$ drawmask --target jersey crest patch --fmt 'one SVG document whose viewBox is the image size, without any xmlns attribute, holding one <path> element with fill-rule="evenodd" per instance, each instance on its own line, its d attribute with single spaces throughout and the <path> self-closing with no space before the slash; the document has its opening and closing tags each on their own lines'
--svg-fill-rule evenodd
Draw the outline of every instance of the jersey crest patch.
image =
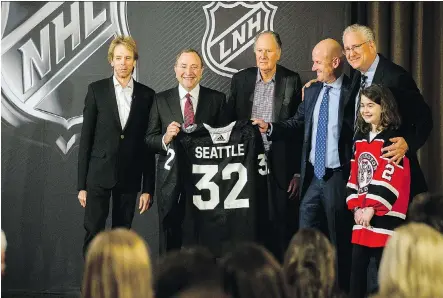
<svg viewBox="0 0 443 298">
<path fill-rule="evenodd" d="M 376 171 L 378 164 L 377 160 L 372 154 L 368 152 L 363 152 L 358 159 L 358 177 L 359 193 L 366 193 L 368 189 L 368 186 L 371 182 L 375 171 Z"/>
</svg>

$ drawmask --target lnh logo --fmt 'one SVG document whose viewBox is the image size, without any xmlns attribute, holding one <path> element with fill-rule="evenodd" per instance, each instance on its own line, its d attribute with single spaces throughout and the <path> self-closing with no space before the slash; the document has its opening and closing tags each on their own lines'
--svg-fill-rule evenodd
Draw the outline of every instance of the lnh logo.
<svg viewBox="0 0 443 298">
<path fill-rule="evenodd" d="M 255 36 L 259 33 L 266 30 L 273 30 L 273 22 L 277 7 L 267 2 L 261 2 L 252 4 L 243 2 L 228 3 L 218 2 L 213 2 L 203 7 L 206 18 L 206 28 L 202 43 L 203 58 L 210 69 L 216 73 L 227 77 L 231 77 L 239 70 L 249 66 L 245 64 L 241 54 L 253 45 Z"/>
</svg>

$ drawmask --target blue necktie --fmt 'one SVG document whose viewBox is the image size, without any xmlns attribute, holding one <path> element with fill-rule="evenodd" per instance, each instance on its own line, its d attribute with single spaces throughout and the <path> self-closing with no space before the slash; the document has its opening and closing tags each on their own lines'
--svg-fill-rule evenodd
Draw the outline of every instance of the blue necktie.
<svg viewBox="0 0 443 298">
<path fill-rule="evenodd" d="M 315 151 L 314 174 L 318 179 L 322 179 L 325 173 L 326 154 L 327 140 L 328 116 L 329 94 L 329 90 L 333 87 L 329 86 L 324 86 L 325 90 L 321 103 L 319 112 L 316 139 Z"/>
</svg>

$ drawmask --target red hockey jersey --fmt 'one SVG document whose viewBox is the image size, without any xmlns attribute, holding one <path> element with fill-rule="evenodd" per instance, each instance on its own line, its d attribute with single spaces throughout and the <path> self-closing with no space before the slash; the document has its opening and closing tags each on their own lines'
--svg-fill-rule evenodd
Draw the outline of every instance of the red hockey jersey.
<svg viewBox="0 0 443 298">
<path fill-rule="evenodd" d="M 365 136 L 359 135 L 356 139 L 354 157 L 351 161 L 351 171 L 347 187 L 347 196 L 346 201 L 349 209 L 369 207 L 374 207 L 375 213 L 370 223 L 371 227 L 365 227 L 361 225 L 355 224 L 353 228 L 352 239 L 352 243 L 370 247 L 384 247 L 390 235 L 392 235 L 394 229 L 400 225 L 405 219 L 409 202 L 410 190 L 410 172 L 409 159 L 406 157 L 397 165 L 382 157 L 382 148 L 391 145 L 389 138 L 400 135 L 391 131 L 382 131 L 371 141 L 369 141 L 369 134 Z"/>
</svg>

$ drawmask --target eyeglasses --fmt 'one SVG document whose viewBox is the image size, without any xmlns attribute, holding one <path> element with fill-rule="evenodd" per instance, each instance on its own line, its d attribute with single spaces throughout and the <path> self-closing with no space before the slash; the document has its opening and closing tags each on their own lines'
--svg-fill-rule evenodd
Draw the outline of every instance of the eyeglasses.
<svg viewBox="0 0 443 298">
<path fill-rule="evenodd" d="M 349 48 L 345 48 L 343 52 L 343 54 L 347 55 L 348 53 L 349 55 L 351 51 L 355 52 L 358 48 L 358 51 L 361 47 L 363 45 L 371 41 L 369 40 L 366 41 L 360 44 L 354 45 Z"/>
</svg>

